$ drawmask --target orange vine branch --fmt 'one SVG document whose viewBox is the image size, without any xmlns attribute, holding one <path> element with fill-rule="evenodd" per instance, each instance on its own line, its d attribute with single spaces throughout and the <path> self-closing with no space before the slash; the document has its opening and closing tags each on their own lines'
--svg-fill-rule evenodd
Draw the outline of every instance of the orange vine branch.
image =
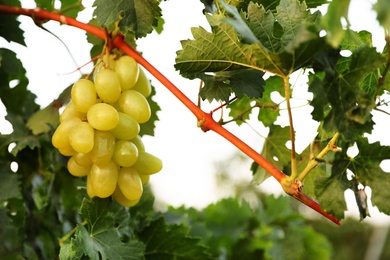
<svg viewBox="0 0 390 260">
<path fill-rule="evenodd" d="M 212 113 L 207 113 L 203 111 L 195 104 L 182 92 L 160 72 L 146 60 L 134 49 L 125 42 L 122 34 L 118 33 L 116 37 L 112 40 L 112 44 L 123 51 L 128 55 L 133 57 L 136 61 L 153 75 L 157 79 L 192 112 L 200 123 L 200 126 L 203 131 L 211 130 L 219 134 L 234 145 L 244 153 L 255 161 L 277 180 L 281 184 L 288 176 L 283 173 L 257 152 L 237 137 L 216 122 L 212 117 Z M 52 20 L 81 29 L 102 39 L 106 40 L 106 35 L 105 30 L 92 25 L 80 22 L 75 19 L 56 13 L 50 12 L 40 8 L 29 9 L 13 6 L 0 5 L 0 12 L 18 15 L 24 15 L 32 17 L 33 19 Z M 333 216 L 325 212 L 321 209 L 319 204 L 304 194 L 300 189 L 300 185 L 293 185 L 287 188 L 282 185 L 287 193 L 338 225 L 340 225 L 339 220 Z"/>
</svg>

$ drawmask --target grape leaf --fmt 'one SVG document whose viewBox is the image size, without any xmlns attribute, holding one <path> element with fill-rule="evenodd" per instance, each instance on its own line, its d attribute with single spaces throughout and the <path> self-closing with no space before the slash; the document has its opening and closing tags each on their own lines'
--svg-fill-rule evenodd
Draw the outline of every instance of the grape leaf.
<svg viewBox="0 0 390 260">
<path fill-rule="evenodd" d="M 157 113 L 161 110 L 161 109 L 157 102 L 153 100 L 153 96 L 157 93 L 156 92 L 154 87 L 152 87 L 152 91 L 150 95 L 150 96 L 147 97 L 147 100 L 151 109 L 151 116 L 149 120 L 147 122 L 140 125 L 140 130 L 139 134 L 140 136 L 147 135 L 154 136 L 155 123 L 159 120 Z"/>
<path fill-rule="evenodd" d="M 106 0 L 95 0 L 94 5 L 96 8 L 93 14 L 101 25 L 105 27 L 108 27 L 119 20 L 119 29 L 125 34 L 129 31 L 135 34 L 137 38 L 143 37 L 152 32 L 154 27 L 158 27 L 158 18 L 162 16 L 158 0 L 120 0 L 116 1 Z"/>
<path fill-rule="evenodd" d="M 288 165 L 291 159 L 291 150 L 286 147 L 286 143 L 290 140 L 290 127 L 282 127 L 278 125 L 271 125 L 269 134 L 265 140 L 262 150 L 261 155 L 279 169 L 282 170 L 287 165 Z M 251 169 L 253 173 L 253 182 L 258 185 L 262 183 L 266 179 L 271 175 L 267 172 L 255 162 L 252 163 Z"/>
<path fill-rule="evenodd" d="M 373 5 L 373 9 L 377 12 L 377 19 L 382 26 L 387 29 L 390 29 L 390 2 L 386 0 L 379 0 Z"/>
<path fill-rule="evenodd" d="M 201 244 L 201 239 L 188 235 L 189 229 L 188 227 L 181 225 L 167 225 L 162 217 L 160 217 L 153 221 L 140 232 L 138 236 L 145 244 L 146 247 L 145 252 L 145 258 L 150 259 L 211 259 L 210 255 L 207 250 L 207 247 Z"/>
<path fill-rule="evenodd" d="M 359 48 L 355 49 L 349 61 L 346 61 L 341 58 L 341 62 L 348 63 L 347 67 L 344 65 L 338 69 L 334 65 L 338 55 L 327 55 L 327 51 L 322 52 L 317 56 L 317 60 L 314 66 L 317 72 L 323 70 L 326 72 L 324 79 L 312 79 L 309 88 L 314 94 L 312 103 L 314 108 L 312 115 L 315 120 L 324 120 L 323 128 L 329 132 L 334 132 L 339 131 L 348 139 L 352 140 L 365 132 L 370 133 L 374 124 L 371 118 L 371 111 L 375 105 L 374 100 L 370 98 L 366 92 L 360 88 L 359 82 L 376 69 L 380 68 L 385 61 L 384 57 L 376 52 L 375 48 L 364 46 Z M 329 105 L 332 107 L 329 111 Z"/>
<path fill-rule="evenodd" d="M 84 256 L 94 259 L 138 259 L 142 258 L 145 249 L 142 243 L 134 239 L 124 242 L 123 243 L 121 235 L 122 230 L 127 228 L 126 226 L 129 220 L 129 214 L 127 210 L 116 203 L 112 202 L 110 198 L 106 199 L 100 199 L 96 198 L 91 200 L 85 198 L 80 209 L 80 214 L 87 223 L 86 226 L 78 225 L 74 236 L 71 240 L 70 248 L 66 246 L 61 253 L 64 258 L 69 259 L 80 259 Z"/>
<path fill-rule="evenodd" d="M 242 6 L 247 6 L 249 1 L 250 2 L 257 3 L 263 5 L 266 11 L 267 10 L 268 11 L 269 10 L 273 12 L 276 12 L 276 7 L 279 5 L 280 1 L 281 0 L 242 0 L 238 6 L 239 8 Z M 309 9 L 310 8 L 314 8 L 328 3 L 328 1 L 326 0 L 307 0 L 305 1 L 303 0 L 298 1 L 301 3 L 305 2 Z"/>
<path fill-rule="evenodd" d="M 42 133 L 46 133 L 56 128 L 59 124 L 60 123 L 59 118 L 59 113 L 58 108 L 54 103 L 50 103 L 49 105 L 41 110 L 39 110 L 32 115 L 28 120 L 26 124 L 27 127 L 31 130 L 34 135 L 38 135 Z"/>
<path fill-rule="evenodd" d="M 248 120 L 253 108 L 251 104 L 251 102 L 254 100 L 247 97 L 243 97 L 243 98 L 235 100 L 235 101 L 228 104 L 226 108 L 230 109 L 229 114 L 229 116 L 233 118 L 237 125 L 240 125 L 247 120 Z"/>
<path fill-rule="evenodd" d="M 26 46 L 25 42 L 24 41 L 23 32 L 20 28 L 20 23 L 17 19 L 17 16 L 4 13 L 0 13 L 0 37 L 2 37 L 6 40 L 10 42 L 12 41 L 20 44 Z M 16 0 L 0 0 L 0 4 L 4 5 L 15 6 L 20 6 L 20 1 Z"/>
<path fill-rule="evenodd" d="M 218 101 L 221 100 L 227 103 L 232 92 L 240 99 L 246 96 L 252 98 L 256 98 L 261 97 L 264 90 L 263 86 L 265 82 L 262 77 L 263 72 L 255 70 L 235 70 L 233 71 L 224 71 L 216 73 L 212 76 L 204 74 L 198 77 L 203 80 L 204 86 L 199 94 L 203 100 L 207 98 L 210 102 L 214 99 Z"/>
<path fill-rule="evenodd" d="M 379 142 L 371 143 L 370 144 L 366 138 L 360 138 L 356 141 L 359 152 L 351 161 L 351 164 L 349 168 L 355 175 L 356 179 L 365 186 L 369 186 L 372 190 L 372 195 L 371 200 L 374 206 L 377 206 L 380 211 L 388 215 L 390 214 L 390 204 L 388 199 L 390 195 L 390 173 L 384 171 L 380 166 L 380 164 L 383 160 L 390 159 L 390 146 L 382 146 Z"/>
<path fill-rule="evenodd" d="M 259 112 L 258 116 L 258 120 L 262 122 L 264 126 L 268 127 L 272 125 L 280 114 L 278 107 L 276 105 L 271 98 L 271 93 L 275 92 L 275 91 L 280 93 L 283 88 L 283 79 L 274 75 L 266 80 L 265 90 L 262 97 L 258 100 L 261 106 Z"/>
<path fill-rule="evenodd" d="M 9 200 L 7 199 L 15 198 L 20 199 L 23 197 L 19 188 L 20 184 L 19 176 L 17 174 L 10 171 L 10 165 L 3 162 L 2 161 L 0 168 L 0 177 L 2 181 L 0 183 L 0 201 L 3 202 Z M 1 136 L 0 139 L 1 141 Z"/>
<path fill-rule="evenodd" d="M 344 18 L 348 23 L 348 12 L 350 0 L 342 0 L 338 1 L 331 1 L 328 7 L 327 12 L 324 16 L 322 20 L 322 24 L 324 28 L 327 32 L 326 38 L 328 43 L 335 48 L 338 48 L 340 44 L 345 32 L 343 28 L 341 23 L 341 19 Z"/>
</svg>

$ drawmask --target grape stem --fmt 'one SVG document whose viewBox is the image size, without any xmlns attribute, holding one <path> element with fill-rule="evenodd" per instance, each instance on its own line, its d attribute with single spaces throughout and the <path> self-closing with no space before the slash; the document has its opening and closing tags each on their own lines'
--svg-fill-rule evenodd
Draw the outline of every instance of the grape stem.
<svg viewBox="0 0 390 260">
<path fill-rule="evenodd" d="M 219 134 L 234 145 L 261 166 L 281 184 L 286 193 L 292 196 L 303 203 L 338 225 L 340 225 L 340 221 L 335 217 L 321 209 L 320 205 L 312 199 L 304 194 L 301 189 L 302 185 L 300 181 L 296 180 L 292 182 L 285 183 L 289 178 L 271 163 L 249 146 L 214 120 L 211 113 L 207 113 L 202 110 L 195 104 L 158 70 L 146 60 L 134 49 L 125 42 L 122 34 L 118 33 L 112 41 L 112 45 L 122 50 L 123 52 L 132 57 L 143 67 L 158 80 L 196 116 L 198 124 L 204 132 L 211 130 Z M 108 40 L 106 34 L 105 30 L 90 24 L 83 23 L 67 16 L 45 10 L 41 8 L 30 9 L 13 6 L 0 5 L 0 12 L 18 15 L 24 15 L 32 17 L 34 19 L 44 19 L 53 20 L 69 26 L 78 28 L 105 40 Z"/>
</svg>

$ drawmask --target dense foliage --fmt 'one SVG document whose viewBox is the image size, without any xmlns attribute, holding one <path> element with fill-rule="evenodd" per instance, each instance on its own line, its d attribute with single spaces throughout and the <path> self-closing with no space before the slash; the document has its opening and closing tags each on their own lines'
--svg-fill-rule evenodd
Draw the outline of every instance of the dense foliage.
<svg viewBox="0 0 390 260">
<path fill-rule="evenodd" d="M 288 176 L 282 184 L 286 191 L 293 180 L 304 184 L 298 189 L 318 201 L 323 210 L 342 220 L 347 209 L 344 194 L 346 190 L 354 191 L 362 219 L 369 216 L 365 187 L 372 189 L 371 203 L 384 213 L 390 215 L 390 174 L 381 168 L 381 162 L 390 158 L 390 147 L 377 142 L 371 143 L 366 136 L 374 130 L 373 111 L 385 112 L 389 101 L 390 82 L 387 75 L 390 65 L 390 56 L 386 50 L 390 40 L 390 6 L 387 0 L 378 0 L 373 8 L 384 31 L 385 48 L 379 52 L 372 46 L 371 32 L 350 30 L 348 19 L 349 1 L 295 0 L 266 1 L 228 0 L 223 1 L 201 1 L 205 4 L 204 14 L 211 28 L 191 28 L 193 39 L 182 40 L 182 49 L 177 52 L 175 67 L 183 77 L 202 80 L 203 86 L 198 95 L 203 100 L 223 102 L 221 109 L 229 110 L 229 119 L 217 122 L 222 125 L 233 122 L 240 125 L 256 112 L 259 121 L 269 129 L 261 155 Z M 59 109 L 71 101 L 71 86 L 47 107 L 41 108 L 35 101 L 37 95 L 28 90 L 29 79 L 15 52 L 5 48 L 0 48 L 0 98 L 6 109 L 6 118 L 13 126 L 12 134 L 0 134 L 0 259 L 7 259 L 146 259 L 334 259 L 339 245 L 330 241 L 333 237 L 321 223 L 307 221 L 298 211 L 298 202 L 286 197 L 265 196 L 253 191 L 255 199 L 251 204 L 239 195 L 224 199 L 201 210 L 184 207 L 176 208 L 170 207 L 164 212 L 155 211 L 153 194 L 146 184 L 140 202 L 134 207 L 124 207 L 110 198 L 90 198 L 87 193 L 85 177 L 77 178 L 68 173 L 67 159 L 52 145 L 52 136 L 60 122 Z M 126 1 L 96 0 L 91 24 L 107 29 L 111 36 L 122 33 L 127 43 L 136 49 L 138 39 L 163 29 L 162 11 L 159 0 L 140 0 Z M 295 135 L 290 104 L 293 88 L 289 78 L 300 69 L 308 75 L 307 82 L 313 97 L 310 101 L 312 119 L 319 122 L 318 134 L 312 145 L 299 154 L 295 151 L 294 142 Z M 7 7 L 0 14 L 0 36 L 7 41 L 25 45 L 23 35 L 17 16 L 7 13 Z M 36 1 L 37 6 L 49 11 L 75 18 L 83 6 L 80 0 Z M 140 124 L 140 135 L 153 135 L 160 107 L 153 99 L 157 91 L 153 88 L 147 99 L 151 109 L 151 119 Z M 271 94 L 276 92 L 284 98 L 289 114 L 290 126 L 284 127 L 275 123 L 280 116 L 280 103 L 275 103 Z M 88 33 L 87 40 L 92 44 L 91 58 L 101 54 L 108 43 Z M 251 168 L 255 182 L 260 183 L 269 176 L 262 166 L 254 162 Z M 19 0 L 0 0 L 0 4 L 6 6 L 20 6 Z M 367 235 L 367 227 L 346 220 L 345 226 L 359 225 Z M 358 152 L 353 158 L 348 153 L 348 149 L 356 145 Z M 45 20 L 33 17 L 39 27 Z M 321 13 L 318 8 L 327 6 L 326 14 Z M 285 146 L 288 141 L 292 141 L 292 147 Z M 342 227 L 335 231 L 344 234 Z"/>
</svg>

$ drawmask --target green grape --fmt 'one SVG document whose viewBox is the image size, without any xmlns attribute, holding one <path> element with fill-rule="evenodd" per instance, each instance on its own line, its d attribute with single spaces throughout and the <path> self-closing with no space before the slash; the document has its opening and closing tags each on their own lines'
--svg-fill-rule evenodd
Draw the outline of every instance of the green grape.
<svg viewBox="0 0 390 260">
<path fill-rule="evenodd" d="M 97 130 L 106 131 L 108 131 L 114 128 L 115 128 L 118 123 L 119 119 L 118 111 L 112 106 L 108 104 L 104 103 L 97 103 L 90 108 L 87 113 L 87 118 L 88 122 L 91 126 Z"/>
<path fill-rule="evenodd" d="M 85 79 L 79 79 L 73 86 L 71 90 L 71 97 L 74 104 L 77 110 L 78 111 L 82 113 L 86 113 L 90 107 L 96 103 L 96 92 L 94 84 L 92 81 Z"/>
<path fill-rule="evenodd" d="M 147 152 L 139 152 L 137 161 L 136 162 L 132 167 L 138 171 L 138 173 L 147 175 L 154 174 L 158 172 L 162 169 L 162 161 L 157 157 Z"/>
<path fill-rule="evenodd" d="M 129 141 L 120 140 L 115 143 L 115 147 L 113 155 L 113 160 L 120 166 L 125 167 L 129 167 L 133 165 L 137 160 L 138 156 L 138 150 L 135 144 L 134 144 Z"/>
<path fill-rule="evenodd" d="M 112 196 L 118 203 L 125 207 L 131 207 L 137 205 L 139 201 L 139 199 L 135 200 L 131 200 L 127 199 L 120 189 L 118 185 L 117 186 Z"/>
<path fill-rule="evenodd" d="M 115 137 L 109 132 L 96 130 L 95 132 L 94 139 L 94 146 L 91 152 L 90 151 L 91 157 L 91 159 L 94 164 L 97 164 L 103 166 L 107 164 L 111 159 L 114 152 L 115 144 Z"/>
<path fill-rule="evenodd" d="M 91 165 L 87 166 L 79 165 L 75 160 L 74 156 L 73 156 L 69 158 L 67 165 L 68 171 L 74 176 L 78 177 L 87 176 L 91 169 Z"/>
<path fill-rule="evenodd" d="M 95 197 L 97 195 L 94 192 L 92 186 L 91 175 L 90 173 L 87 175 L 86 184 L 87 195 L 91 198 Z"/>
<path fill-rule="evenodd" d="M 138 123 L 144 123 L 148 121 L 151 115 L 151 110 L 147 100 L 146 99 L 143 95 L 136 91 L 132 90 L 126 90 L 124 91 L 123 91 L 118 101 L 118 105 L 120 109 L 120 110 L 134 118 Z"/>
<path fill-rule="evenodd" d="M 75 153 L 73 156 L 76 163 L 83 166 L 88 166 L 92 165 L 92 163 L 91 152 L 87 153 Z M 94 140 L 94 147 L 96 142 Z"/>
<path fill-rule="evenodd" d="M 104 198 L 109 197 L 114 191 L 116 187 L 118 178 L 118 171 L 117 166 L 112 160 L 104 166 L 99 166 L 95 164 L 92 165 L 91 170 L 89 176 L 87 176 L 91 178 L 91 185 L 93 192 L 97 197 Z"/>
<path fill-rule="evenodd" d="M 118 175 L 118 185 L 124 196 L 129 200 L 139 200 L 142 195 L 143 191 L 143 187 L 141 179 L 137 171 L 134 169 L 130 167 L 120 168 Z"/>
<path fill-rule="evenodd" d="M 71 100 L 66 106 L 62 112 L 60 116 L 60 122 L 62 122 L 66 120 L 67 118 L 72 117 L 77 117 L 81 119 L 86 118 L 86 113 L 82 113 L 78 111 L 77 110 L 75 105 Z"/>
<path fill-rule="evenodd" d="M 65 156 L 71 156 L 77 153 L 69 144 L 69 147 L 57 148 L 60 154 L 64 155 Z"/>
<path fill-rule="evenodd" d="M 69 134 L 69 140 L 72 147 L 76 152 L 83 153 L 87 153 L 91 151 L 94 145 L 94 130 L 90 124 L 86 122 L 81 122 L 73 127 L 70 131 Z"/>
<path fill-rule="evenodd" d="M 116 59 L 116 55 L 114 54 L 110 54 L 109 56 L 105 55 L 102 56 L 102 58 L 99 58 L 94 69 L 93 74 L 93 81 L 95 81 L 96 77 L 97 74 L 103 69 L 109 69 L 114 71 L 115 69 Z M 106 61 L 108 60 L 108 62 Z M 108 59 L 107 58 L 108 56 Z"/>
<path fill-rule="evenodd" d="M 129 140 L 137 136 L 140 130 L 140 128 L 139 124 L 135 119 L 128 115 L 124 113 L 120 112 L 118 112 L 119 116 L 119 121 L 116 127 L 110 131 L 115 137 L 116 138 L 122 140 Z"/>
<path fill-rule="evenodd" d="M 68 136 L 71 129 L 76 125 L 82 122 L 80 118 L 76 117 L 69 117 L 61 123 L 59 125 L 55 131 L 52 137 L 52 145 L 58 149 L 67 150 L 68 152 L 70 147 L 71 149 L 71 147 Z"/>
<path fill-rule="evenodd" d="M 107 69 L 101 69 L 97 74 L 95 80 L 95 86 L 96 92 L 100 99 L 105 102 L 108 103 L 112 103 L 116 102 L 119 98 L 121 94 L 121 87 L 119 79 L 117 75 L 114 71 Z"/>
<path fill-rule="evenodd" d="M 143 152 L 145 151 L 145 147 L 142 141 L 140 136 L 138 134 L 136 137 L 130 140 L 131 142 L 135 144 L 139 152 Z"/>
<path fill-rule="evenodd" d="M 142 182 L 142 186 L 143 184 L 144 186 L 148 184 L 150 179 L 150 175 L 139 174 L 140 177 Z"/>
<path fill-rule="evenodd" d="M 145 71 L 141 68 L 139 70 L 139 74 L 138 79 L 133 88 L 132 89 L 139 92 L 144 96 L 147 97 L 151 95 L 152 90 L 150 82 L 146 75 Z"/>
<path fill-rule="evenodd" d="M 124 90 L 131 89 L 135 84 L 138 78 L 139 72 L 139 67 L 136 61 L 131 57 L 126 55 L 121 57 L 116 61 L 115 69 L 115 73 L 117 74 L 120 81 L 122 90 Z"/>
</svg>

